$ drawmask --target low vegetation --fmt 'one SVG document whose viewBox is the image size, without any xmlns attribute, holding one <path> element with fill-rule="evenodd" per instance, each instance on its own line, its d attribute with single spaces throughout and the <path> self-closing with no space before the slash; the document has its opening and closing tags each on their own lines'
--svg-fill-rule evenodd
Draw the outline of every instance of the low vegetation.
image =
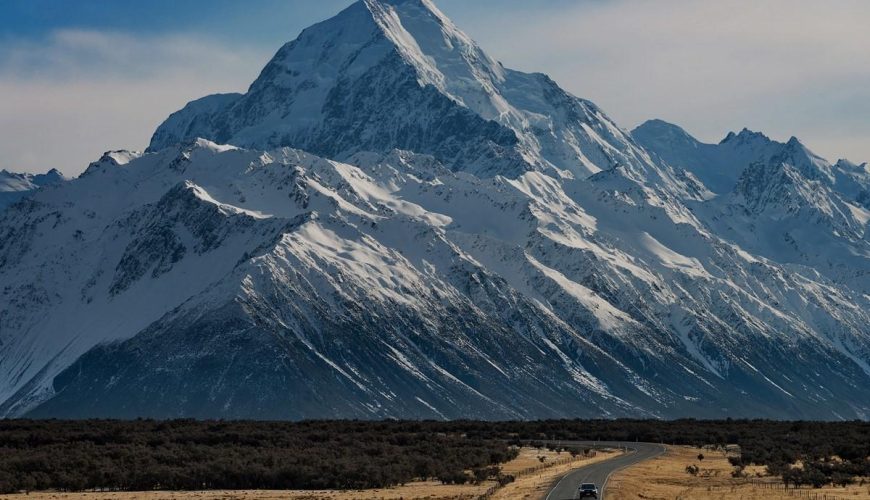
<svg viewBox="0 0 870 500">
<path fill-rule="evenodd" d="M 366 489 L 402 484 L 417 478 L 434 478 L 448 484 L 459 484 L 498 475 L 498 465 L 516 456 L 517 450 L 503 441 L 492 438 L 465 437 L 460 431 L 433 432 L 424 424 L 408 423 L 344 422 L 272 423 L 252 422 L 202 422 L 185 420 L 167 422 L 145 421 L 0 421 L 0 492 L 55 489 L 73 491 L 96 489 L 139 491 L 155 490 L 262 489 Z"/>
<path fill-rule="evenodd" d="M 786 484 L 819 486 L 831 484 L 846 485 L 870 476 L 870 422 L 789 422 L 758 420 L 737 420 L 715 421 L 683 420 L 673 421 L 612 420 L 608 421 L 550 421 L 519 423 L 480 424 L 478 436 L 502 435 L 513 432 L 517 439 L 578 440 L 607 440 L 652 442 L 696 447 L 738 445 L 741 452 L 729 458 L 736 478 L 749 465 L 766 466 L 769 474 L 781 477 Z M 703 462 L 703 453 L 697 456 L 698 463 Z"/>
<path fill-rule="evenodd" d="M 227 489 L 309 490 L 382 488 L 428 478 L 446 484 L 486 481 L 509 482 L 511 478 L 498 467 L 516 456 L 518 445 L 532 444 L 564 449 L 576 455 L 584 450 L 564 445 L 566 441 L 636 441 L 695 446 L 739 445 L 741 453 L 728 456 L 736 475 L 751 465 L 762 466 L 792 484 L 845 484 L 870 475 L 870 422 L 782 422 L 738 420 L 710 421 L 685 420 L 668 422 L 635 420 L 510 422 L 312 422 L 290 423 L 269 422 L 135 421 L 0 421 L 0 492 L 54 489 L 69 491 L 95 490 L 130 491 Z M 694 466 L 703 469 L 708 461 L 696 453 Z"/>
</svg>

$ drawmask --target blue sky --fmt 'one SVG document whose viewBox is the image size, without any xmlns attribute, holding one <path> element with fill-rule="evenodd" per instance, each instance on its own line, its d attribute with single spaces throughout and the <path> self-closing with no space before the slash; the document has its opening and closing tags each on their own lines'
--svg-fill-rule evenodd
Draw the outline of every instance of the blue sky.
<svg viewBox="0 0 870 500">
<path fill-rule="evenodd" d="M 151 35 L 184 31 L 210 35 L 227 40 L 242 40 L 248 43 L 274 43 L 289 32 L 295 32 L 314 21 L 327 17 L 351 2 L 342 0 L 265 0 L 246 2 L 235 0 L 151 0 L 139 2 L 111 0 L 4 0 L 2 8 L 4 15 L 0 17 L 0 30 L 4 35 L 38 37 L 43 36 L 59 28 L 119 31 Z"/>
<path fill-rule="evenodd" d="M 625 129 L 656 116 L 679 124 L 703 140 L 717 141 L 729 131 L 748 127 L 783 140 L 794 134 L 817 152 L 831 159 L 846 157 L 859 162 L 870 160 L 870 29 L 870 3 L 865 0 L 765 0 L 728 0 L 717 2 L 679 0 L 435 0 L 439 7 L 490 53 L 510 68 L 547 73 L 569 91 L 598 103 Z M 350 0 L 153 0 L 134 2 L 115 0 L 2 0 L 0 12 L 0 168 L 38 172 L 55 166 L 69 174 L 77 174 L 107 149 L 143 149 L 159 122 L 187 101 L 210 93 L 244 90 L 280 45 L 294 38 L 305 27 L 339 12 Z"/>
<path fill-rule="evenodd" d="M 186 32 L 207 35 L 220 40 L 250 44 L 266 44 L 273 46 L 284 42 L 310 24 L 329 17 L 350 4 L 352 0 L 255 0 L 251 1 L 227 0 L 150 0 L 138 2 L 117 0 L 4 0 L 0 20 L 0 32 L 4 35 L 35 37 L 45 36 L 58 28 L 119 31 L 147 35 Z M 524 8 L 553 9 L 573 3 L 569 0 L 473 0 L 441 0 L 437 5 L 458 23 L 495 10 Z"/>
</svg>

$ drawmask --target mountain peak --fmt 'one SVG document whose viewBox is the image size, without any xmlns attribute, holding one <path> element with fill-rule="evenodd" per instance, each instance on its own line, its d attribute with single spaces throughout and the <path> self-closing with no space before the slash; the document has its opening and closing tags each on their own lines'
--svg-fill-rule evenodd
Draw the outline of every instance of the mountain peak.
<svg viewBox="0 0 870 500">
<path fill-rule="evenodd" d="M 35 189 L 35 185 L 32 181 L 32 175 L 19 173 L 4 169 L 0 171 L 0 193 L 7 192 L 15 192 Z"/>
<path fill-rule="evenodd" d="M 632 137 L 645 148 L 667 162 L 676 166 L 681 166 L 672 155 L 663 154 L 664 151 L 679 151 L 684 155 L 699 150 L 703 145 L 680 126 L 658 119 L 652 119 L 643 123 L 629 133 Z"/>
<path fill-rule="evenodd" d="M 394 15 L 403 20 L 412 17 L 418 17 L 422 16 L 422 19 L 434 22 L 453 31 L 459 31 L 450 19 L 430 0 L 360 0 L 376 17 L 377 22 L 379 16 L 386 13 Z"/>
<path fill-rule="evenodd" d="M 849 170 L 853 170 L 861 167 L 861 166 L 845 158 L 840 158 L 835 164 L 836 167 Z"/>
<path fill-rule="evenodd" d="M 734 189 L 747 167 L 757 163 L 778 170 L 787 164 L 809 179 L 823 180 L 830 185 L 837 182 L 827 161 L 815 154 L 796 137 L 792 137 L 785 143 L 773 140 L 764 134 L 744 127 L 739 133 L 731 131 L 719 144 L 708 144 L 698 141 L 679 127 L 659 120 L 650 120 L 631 133 L 643 147 L 671 165 L 686 169 L 696 176 L 714 193 L 723 194 Z"/>
<path fill-rule="evenodd" d="M 821 158 L 819 158 L 796 137 L 792 136 L 785 144 L 783 148 L 783 154 L 789 155 L 800 159 L 795 161 L 805 162 L 806 161 L 812 161 L 817 158 L 821 160 Z"/>
<path fill-rule="evenodd" d="M 358 2 L 365 5 L 369 10 L 394 9 L 415 9 L 422 12 L 434 15 L 439 20 L 450 23 L 449 19 L 429 0 L 361 0 Z"/>
<path fill-rule="evenodd" d="M 58 169 L 52 168 L 47 172 L 43 174 L 38 174 L 33 176 L 33 180 L 35 184 L 39 186 L 43 186 L 52 185 L 67 181 L 69 179 L 61 173 Z"/>
<path fill-rule="evenodd" d="M 429 0 L 360 0 L 330 19 L 305 29 L 298 38 L 282 46 L 246 93 L 201 98 L 175 113 L 156 130 L 148 150 L 153 152 L 200 137 L 219 143 L 260 150 L 289 146 L 342 161 L 360 152 L 386 153 L 396 148 L 433 156 L 448 167 L 486 176 L 501 175 L 512 177 L 530 170 L 547 171 L 554 175 L 584 178 L 622 163 L 632 165 L 633 171 L 650 173 L 656 169 L 636 149 L 625 133 L 595 106 L 568 93 L 544 75 L 509 70 L 485 53 L 471 38 L 460 30 Z"/>
<path fill-rule="evenodd" d="M 805 148 L 805 147 L 801 141 L 795 136 L 791 136 L 789 140 L 787 141 L 786 145 L 792 148 Z"/>
<path fill-rule="evenodd" d="M 61 184 L 68 180 L 63 174 L 56 169 L 52 169 L 45 174 L 18 173 L 2 169 L 0 172 L 0 210 L 28 196 L 41 188 Z"/>
<path fill-rule="evenodd" d="M 42 174 L 22 173 L 15 172 L 4 169 L 0 171 L 0 191 L 17 191 L 32 190 L 41 187 L 55 184 L 69 180 L 58 170 L 53 168 L 47 172 Z"/>
<path fill-rule="evenodd" d="M 744 144 L 750 142 L 760 141 L 765 142 L 771 142 L 771 139 L 761 132 L 756 132 L 744 127 L 739 133 L 731 132 L 719 143 L 721 144 L 732 143 Z"/>
<path fill-rule="evenodd" d="M 781 153 L 773 158 L 777 161 L 788 163 L 797 168 L 800 173 L 809 179 L 818 180 L 822 180 L 831 185 L 837 181 L 833 172 L 833 166 L 826 160 L 816 154 L 807 147 L 796 137 L 792 136 L 783 147 Z"/>
<path fill-rule="evenodd" d="M 631 135 L 634 137 L 656 138 L 658 140 L 665 140 L 670 142 L 677 141 L 694 143 L 698 141 L 681 127 L 675 124 L 659 119 L 651 119 L 643 123 L 631 131 Z"/>
<path fill-rule="evenodd" d="M 680 126 L 664 120 L 656 118 L 645 121 L 632 131 L 641 131 L 645 130 L 649 131 L 668 132 L 675 132 L 683 134 L 687 134 L 687 132 Z"/>
<path fill-rule="evenodd" d="M 467 106 L 474 108 L 478 101 L 479 95 L 467 96 L 467 85 L 459 84 L 458 79 L 467 79 L 472 82 L 477 81 L 484 86 L 492 86 L 494 82 L 504 80 L 502 67 L 493 60 L 467 35 L 463 32 L 429 0 L 363 0 L 382 32 L 397 48 L 405 60 L 416 68 L 422 83 L 432 85 Z"/>
<path fill-rule="evenodd" d="M 491 122 L 504 114 L 505 103 L 494 88 L 504 79 L 504 70 L 428 0 L 360 0 L 331 18 L 305 29 L 296 39 L 282 46 L 244 95 L 228 94 L 198 99 L 170 117 L 154 134 L 149 152 L 201 137 L 217 142 L 258 149 L 289 146 L 336 158 L 348 156 L 360 151 L 387 151 L 397 148 L 432 154 L 439 153 L 422 146 L 421 129 L 438 128 L 425 134 L 438 141 L 438 149 L 454 148 L 439 157 L 451 164 L 455 158 L 509 158 L 510 163 L 522 162 L 521 156 L 503 151 L 518 142 L 514 132 Z M 458 155 L 458 149 L 471 142 L 494 150 Z M 423 111 L 443 115 L 437 120 Z M 399 105 L 409 106 L 409 110 L 397 110 Z"/>
<path fill-rule="evenodd" d="M 870 166 L 867 162 L 859 164 L 845 158 L 841 158 L 833 165 L 836 169 L 848 172 L 854 172 L 870 174 Z"/>
<path fill-rule="evenodd" d="M 384 5 L 396 7 L 412 5 L 418 8 L 425 8 L 436 12 L 437 10 L 432 2 L 425 0 L 361 0 L 361 2 L 370 5 Z"/>
<path fill-rule="evenodd" d="M 140 152 L 123 150 L 116 150 L 114 151 L 108 151 L 103 154 L 99 160 L 91 163 L 81 176 L 87 176 L 103 170 L 114 168 L 121 167 L 142 156 Z"/>
</svg>

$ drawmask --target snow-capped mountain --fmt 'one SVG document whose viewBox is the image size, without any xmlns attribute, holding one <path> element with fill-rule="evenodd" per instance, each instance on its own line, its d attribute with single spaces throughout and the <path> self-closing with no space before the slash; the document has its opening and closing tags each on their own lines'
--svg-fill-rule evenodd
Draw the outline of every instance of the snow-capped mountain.
<svg viewBox="0 0 870 500">
<path fill-rule="evenodd" d="M 285 146 L 303 149 L 331 158 L 344 159 L 359 151 L 387 152 L 397 148 L 432 155 L 451 168 L 488 176 L 499 174 L 515 176 L 526 170 L 548 171 L 555 175 L 583 177 L 624 164 L 636 170 L 656 169 L 631 139 L 594 104 L 570 95 L 544 74 L 528 74 L 508 69 L 492 59 L 428 0 L 360 0 L 332 19 L 306 29 L 297 39 L 281 48 L 244 95 L 230 94 L 211 96 L 195 101 L 169 118 L 154 134 L 149 150 L 154 151 L 197 137 L 261 150 Z"/>
<path fill-rule="evenodd" d="M 62 173 L 55 169 L 52 169 L 44 174 L 17 173 L 4 170 L 0 170 L 0 210 L 22 199 L 41 187 L 57 185 L 67 180 Z"/>
<path fill-rule="evenodd" d="M 731 132 L 718 144 L 708 144 L 698 141 L 679 126 L 659 120 L 649 120 L 630 133 L 638 143 L 656 158 L 667 164 L 689 171 L 714 193 L 723 194 L 731 192 L 737 185 L 746 169 L 756 163 L 769 163 L 773 161 L 788 162 L 809 179 L 819 179 L 850 201 L 865 198 L 870 190 L 870 168 L 867 164 L 857 165 L 844 159 L 832 164 L 811 151 L 794 137 L 785 143 L 772 140 L 763 134 L 745 129 L 738 133 Z"/>
<path fill-rule="evenodd" d="M 870 301 L 866 274 L 846 277 L 773 256 L 739 238 L 760 218 L 813 216 L 855 239 L 861 231 L 843 211 L 855 205 L 836 189 L 840 169 L 860 184 L 860 166 L 809 165 L 778 151 L 762 162 L 748 161 L 726 191 L 677 155 L 667 159 L 665 148 L 650 153 L 589 102 L 570 95 L 545 76 L 515 72 L 492 60 L 427 0 L 364 0 L 305 32 L 278 52 L 246 94 L 211 96 L 190 104 L 159 127 L 147 153 L 108 152 L 79 178 L 53 190 L 42 190 L 0 215 L 0 415 L 298 418 L 527 418 L 576 416 L 866 418 L 870 415 Z M 660 140 L 691 145 L 689 134 Z"/>
<path fill-rule="evenodd" d="M 718 196 L 700 203 L 689 202 L 697 215 L 720 236 L 738 244 L 746 250 L 779 262 L 808 266 L 829 278 L 864 293 L 870 292 L 870 236 L 868 230 L 870 211 L 866 203 L 870 186 L 870 168 L 843 160 L 833 164 L 815 154 L 794 137 L 785 143 L 774 141 L 759 133 L 744 130 L 738 134 L 730 133 L 719 145 L 703 144 L 678 127 L 661 121 L 650 121 L 633 131 L 633 136 L 656 157 L 679 168 L 685 168 L 699 178 Z"/>
</svg>

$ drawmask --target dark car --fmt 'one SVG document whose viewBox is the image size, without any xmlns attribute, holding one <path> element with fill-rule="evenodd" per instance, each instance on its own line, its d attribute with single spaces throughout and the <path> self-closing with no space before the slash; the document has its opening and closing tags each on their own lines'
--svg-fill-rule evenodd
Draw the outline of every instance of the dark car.
<svg viewBox="0 0 870 500">
<path fill-rule="evenodd" d="M 595 484 L 590 483 L 586 483 L 581 485 L 578 491 L 578 498 L 598 498 L 599 494 L 598 490 Z"/>
</svg>

